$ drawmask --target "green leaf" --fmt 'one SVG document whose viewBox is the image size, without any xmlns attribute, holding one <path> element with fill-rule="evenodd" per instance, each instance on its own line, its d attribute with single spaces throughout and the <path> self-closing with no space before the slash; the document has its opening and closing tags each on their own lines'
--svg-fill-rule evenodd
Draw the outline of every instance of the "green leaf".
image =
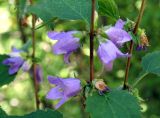
<svg viewBox="0 0 160 118">
<path fill-rule="evenodd" d="M 17 74 L 11 75 L 9 75 L 8 70 L 9 70 L 9 66 L 7 66 L 3 64 L 2 65 L 3 60 L 4 60 L 9 57 L 6 55 L 0 55 L 0 86 L 2 86 L 6 84 L 8 84 L 14 80 L 15 79 L 15 75 Z"/>
<path fill-rule="evenodd" d="M 157 75 L 160 76 L 160 51 L 157 51 L 150 53 L 143 57 L 142 59 L 142 63 L 143 71 L 145 71 L 147 73 L 152 73 Z"/>
<path fill-rule="evenodd" d="M 61 18 L 59 19 L 73 20 L 77 20 L 79 19 L 84 20 L 89 26 L 91 14 L 91 0 L 41 0 L 36 4 L 34 5 L 29 7 L 28 10 L 29 12 L 34 14 L 41 18 L 44 22 L 46 22 L 50 21 L 56 17 Z"/>
<path fill-rule="evenodd" d="M 114 0 L 98 0 L 98 8 L 99 6 L 98 11 L 100 14 L 100 15 L 105 16 L 111 17 L 112 18 L 116 20 L 119 19 L 119 13 L 118 8 Z"/>
<path fill-rule="evenodd" d="M 91 118 L 139 118 L 141 117 L 140 112 L 140 108 L 136 99 L 136 98 L 126 91 L 120 90 L 121 91 L 115 90 L 117 91 L 111 91 L 102 96 L 97 93 L 99 92 L 93 93 L 93 95 L 87 98 L 86 104 L 86 108 L 87 112 L 89 112 L 91 116 Z"/>
<path fill-rule="evenodd" d="M 8 116 L 1 108 L 0 110 L 0 118 L 63 118 L 63 116 L 60 112 L 49 109 L 43 110 L 38 110 L 29 114 L 22 116 Z M 2 116 L 4 117 L 1 117 Z"/>
<path fill-rule="evenodd" d="M 0 118 L 6 118 L 7 115 L 4 110 L 0 107 Z"/>
<path fill-rule="evenodd" d="M 25 15 L 27 11 L 27 0 L 17 0 L 16 3 L 17 1 L 17 6 L 19 18 L 23 18 Z"/>
</svg>

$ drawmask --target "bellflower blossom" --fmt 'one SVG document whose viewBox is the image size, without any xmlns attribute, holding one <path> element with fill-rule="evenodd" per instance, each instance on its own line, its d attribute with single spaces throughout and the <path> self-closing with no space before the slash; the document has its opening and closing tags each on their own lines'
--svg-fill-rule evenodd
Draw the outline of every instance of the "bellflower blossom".
<svg viewBox="0 0 160 118">
<path fill-rule="evenodd" d="M 105 31 L 105 32 L 110 40 L 117 46 L 120 47 L 124 44 L 123 43 L 127 42 L 131 40 L 131 36 L 124 30 L 123 31 L 124 24 L 125 26 L 125 22 L 123 20 L 119 19 L 116 23 L 115 26 L 112 27 Z"/>
<path fill-rule="evenodd" d="M 52 76 L 48 76 L 48 79 L 50 83 L 56 85 L 56 86 L 49 91 L 46 97 L 47 99 L 51 99 L 55 100 L 60 99 L 59 103 L 55 106 L 55 109 L 57 109 L 63 104 L 70 98 L 76 95 L 80 92 L 81 87 L 80 80 L 75 78 L 69 78 L 65 79 Z"/>
<path fill-rule="evenodd" d="M 103 43 L 99 43 L 101 44 L 99 45 L 97 53 L 100 59 L 103 63 L 108 71 L 111 71 L 113 66 L 113 61 L 117 58 L 123 57 L 127 57 L 129 56 L 128 53 L 124 54 L 120 51 L 112 41 L 108 40 L 107 41 Z"/>
<path fill-rule="evenodd" d="M 79 38 L 74 37 L 73 34 L 74 34 L 78 31 L 59 32 L 54 32 L 55 31 L 51 32 L 48 32 L 48 37 L 54 40 L 58 40 L 58 42 L 54 45 L 52 49 L 53 49 L 54 54 L 60 55 L 58 54 L 64 54 L 64 59 L 65 63 L 69 63 L 69 58 L 70 54 L 78 48 L 80 47 L 79 40 Z"/>
<path fill-rule="evenodd" d="M 16 73 L 22 65 L 23 65 L 24 61 L 21 57 L 20 54 L 21 50 L 15 49 L 17 48 L 12 47 L 12 51 L 9 55 L 10 57 L 4 60 L 2 63 L 11 67 L 9 69 L 9 74 L 11 75 Z"/>
<path fill-rule="evenodd" d="M 11 75 L 16 73 L 16 71 L 17 73 L 19 69 L 22 68 L 22 70 L 26 71 L 30 69 L 29 68 L 27 64 L 27 62 L 25 62 L 25 60 L 21 57 L 20 53 L 24 51 L 20 50 L 19 50 L 14 47 L 12 47 L 12 51 L 9 55 L 9 58 L 5 59 L 2 63 L 5 65 L 6 65 L 10 66 L 9 70 L 9 74 Z"/>
</svg>

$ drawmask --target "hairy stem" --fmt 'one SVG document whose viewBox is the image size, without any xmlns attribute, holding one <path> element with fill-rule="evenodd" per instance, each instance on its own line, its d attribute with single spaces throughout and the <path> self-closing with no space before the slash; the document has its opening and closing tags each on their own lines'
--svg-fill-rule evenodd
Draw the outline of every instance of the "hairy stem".
<svg viewBox="0 0 160 118">
<path fill-rule="evenodd" d="M 95 0 L 92 0 L 92 11 L 91 18 L 90 33 L 90 81 L 91 83 L 94 78 L 94 57 L 93 53 L 94 49 L 94 24 L 95 14 L 94 16 L 95 10 Z"/>
<path fill-rule="evenodd" d="M 34 86 L 35 96 L 36 104 L 36 108 L 39 109 L 39 105 L 40 103 L 38 95 L 38 88 L 39 90 L 38 82 L 36 76 L 36 64 L 37 63 L 33 62 L 33 74 Z M 36 50 L 35 45 L 36 45 L 35 32 L 35 26 L 36 18 L 32 13 L 32 50 L 33 48 L 32 57 L 33 61 L 35 58 L 35 54 Z M 32 0 L 30 0 L 31 5 L 33 3 Z"/>
<path fill-rule="evenodd" d="M 135 35 L 137 33 L 139 25 L 143 15 L 144 11 L 145 4 L 146 0 L 142 0 L 141 6 L 137 21 L 134 29 L 133 32 Z M 128 88 L 127 83 L 128 85 L 128 78 L 130 66 L 131 61 L 131 57 L 128 57 L 125 71 L 125 77 L 124 82 L 123 89 L 127 89 Z M 133 48 L 134 44 L 132 40 L 131 39 L 129 51 L 128 53 L 132 55 Z"/>
</svg>

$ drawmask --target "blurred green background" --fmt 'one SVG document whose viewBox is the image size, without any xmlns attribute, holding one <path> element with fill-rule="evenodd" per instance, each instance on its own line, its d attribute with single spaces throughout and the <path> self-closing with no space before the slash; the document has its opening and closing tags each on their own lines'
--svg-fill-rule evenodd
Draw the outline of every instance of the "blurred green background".
<svg viewBox="0 0 160 118">
<path fill-rule="evenodd" d="M 81 79 L 89 80 L 89 55 L 88 40 L 81 50 L 76 51 L 79 53 L 72 54 L 71 59 L 71 64 L 69 65 L 64 64 L 63 57 L 62 55 L 57 56 L 52 53 L 52 46 L 55 42 L 51 41 L 47 36 L 47 33 L 50 29 L 47 27 L 43 27 L 36 30 L 36 56 L 40 58 L 41 62 L 39 63 L 43 69 L 43 83 L 40 84 L 40 88 L 39 95 L 42 102 L 41 104 L 41 108 L 48 107 L 54 107 L 50 104 L 56 104 L 52 101 L 46 101 L 45 96 L 51 87 L 47 80 L 47 75 L 51 75 L 63 77 L 77 77 Z M 18 18 L 18 13 L 19 13 L 14 4 L 14 0 L 0 0 L 0 54 L 6 54 L 10 52 L 12 45 L 20 49 L 26 41 L 31 39 L 31 17 L 29 16 L 20 21 Z M 4 86 L 0 89 L 0 105 L 8 114 L 13 115 L 22 115 L 31 112 L 35 110 L 34 96 L 34 92 L 32 79 L 28 73 L 22 73 L 17 76 L 15 81 L 8 85 Z M 160 0 L 147 0 L 147 4 L 141 24 L 141 28 L 145 28 L 151 46 L 149 47 L 147 51 L 138 51 L 134 50 L 133 54 L 131 67 L 129 75 L 130 83 L 131 84 L 133 83 L 138 75 L 141 71 L 141 65 L 140 65 L 142 57 L 147 53 L 152 52 L 156 50 L 160 50 Z M 140 96 L 145 100 L 141 104 L 142 108 L 142 112 L 143 118 L 160 118 L 160 78 L 155 75 L 150 74 L 144 78 L 138 86 Z M 120 87 L 123 82 L 125 72 L 124 72 L 126 60 L 124 59 L 119 59 L 115 61 L 113 71 L 109 72 L 104 71 L 101 74 L 102 69 L 102 65 L 98 58 L 95 55 L 95 76 L 100 79 L 105 79 L 109 87 L 113 88 Z M 137 16 L 140 6 L 141 0 L 115 0 L 119 8 L 120 15 L 122 19 L 128 18 L 132 20 L 136 20 Z M 81 104 L 81 98 L 75 97 L 64 105 L 59 109 L 63 113 L 65 118 L 83 118 L 88 117 Z M 55 30 L 60 31 L 60 30 L 79 29 L 83 29 L 83 25 L 76 25 L 75 27 L 76 22 L 62 21 L 58 21 L 55 26 Z M 103 16 L 101 23 L 109 25 L 115 23 L 109 18 L 104 18 Z M 39 20 L 36 25 L 38 26 L 42 21 Z M 31 54 L 31 48 L 29 53 Z"/>
</svg>

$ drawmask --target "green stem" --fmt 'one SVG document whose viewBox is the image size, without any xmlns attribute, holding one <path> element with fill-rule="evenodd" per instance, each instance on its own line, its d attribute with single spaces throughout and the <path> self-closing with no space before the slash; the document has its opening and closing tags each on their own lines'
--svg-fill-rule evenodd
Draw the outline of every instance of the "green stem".
<svg viewBox="0 0 160 118">
<path fill-rule="evenodd" d="M 39 101 L 38 93 L 39 85 L 38 87 L 38 82 L 36 76 L 36 63 L 33 61 L 33 74 L 34 86 L 35 95 L 36 105 L 36 109 L 39 109 L 40 99 Z M 35 59 L 36 47 L 35 30 L 35 27 L 36 19 L 35 15 L 32 14 L 32 51 L 33 49 L 32 56 L 32 60 L 33 60 Z M 33 2 L 34 1 L 30 0 L 30 3 L 33 4 Z"/>
<path fill-rule="evenodd" d="M 141 6 L 137 21 L 135 27 L 133 31 L 134 34 L 137 34 L 138 28 L 141 20 L 144 12 L 145 4 L 146 0 L 142 0 Z M 128 85 L 128 78 L 131 62 L 131 57 L 128 57 L 126 66 L 125 71 L 125 79 L 124 80 L 123 89 L 127 89 L 128 87 L 127 83 Z M 134 44 L 133 40 L 131 40 L 130 45 L 129 52 L 128 52 L 131 56 L 132 54 Z"/>
</svg>

